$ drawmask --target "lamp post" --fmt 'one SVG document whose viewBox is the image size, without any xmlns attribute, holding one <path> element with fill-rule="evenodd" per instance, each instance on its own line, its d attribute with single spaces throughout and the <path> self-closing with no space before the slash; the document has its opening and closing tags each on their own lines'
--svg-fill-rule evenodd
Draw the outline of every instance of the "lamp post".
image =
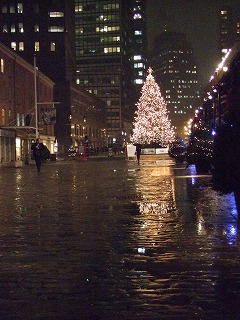
<svg viewBox="0 0 240 320">
<path fill-rule="evenodd" d="M 39 135 L 38 128 L 38 112 L 37 95 L 37 74 L 36 59 L 36 55 L 34 55 L 34 92 L 35 100 L 34 104 L 35 110 L 35 135 L 36 139 L 37 139 Z"/>
</svg>

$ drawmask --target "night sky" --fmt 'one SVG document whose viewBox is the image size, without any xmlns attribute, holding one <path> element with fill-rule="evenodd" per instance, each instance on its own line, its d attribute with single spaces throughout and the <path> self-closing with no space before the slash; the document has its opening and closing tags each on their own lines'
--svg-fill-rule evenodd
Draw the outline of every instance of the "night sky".
<svg viewBox="0 0 240 320">
<path fill-rule="evenodd" d="M 163 29 L 163 25 L 167 23 L 171 31 L 185 32 L 188 40 L 192 43 L 197 60 L 200 74 L 205 84 L 208 82 L 210 77 L 213 73 L 220 61 L 218 57 L 219 11 L 219 7 L 220 3 L 229 4 L 240 7 L 240 0 L 176 0 L 147 0 L 148 10 L 148 28 L 149 48 L 151 48 L 152 38 Z"/>
</svg>

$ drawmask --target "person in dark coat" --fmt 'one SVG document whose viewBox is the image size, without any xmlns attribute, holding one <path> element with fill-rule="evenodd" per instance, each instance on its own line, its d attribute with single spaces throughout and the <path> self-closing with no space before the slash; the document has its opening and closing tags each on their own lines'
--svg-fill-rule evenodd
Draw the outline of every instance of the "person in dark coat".
<svg viewBox="0 0 240 320">
<path fill-rule="evenodd" d="M 40 139 L 41 138 L 37 138 L 35 143 L 33 143 L 31 147 L 33 158 L 35 161 L 38 173 L 39 171 L 40 173 L 42 161 L 42 157 L 44 148 L 44 146 Z"/>
<path fill-rule="evenodd" d="M 136 144 L 136 154 L 138 165 L 140 164 L 140 160 L 141 150 L 141 145 L 140 144 Z"/>
</svg>

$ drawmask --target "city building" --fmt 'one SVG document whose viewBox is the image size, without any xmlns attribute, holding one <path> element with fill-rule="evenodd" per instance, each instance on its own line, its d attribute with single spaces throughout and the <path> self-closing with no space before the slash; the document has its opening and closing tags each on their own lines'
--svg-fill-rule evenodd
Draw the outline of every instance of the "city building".
<svg viewBox="0 0 240 320">
<path fill-rule="evenodd" d="M 135 109 L 135 105 L 140 95 L 140 90 L 145 79 L 147 42 L 146 23 L 146 0 L 111 0 L 107 1 L 79 0 L 75 0 L 75 20 L 76 42 L 76 78 L 77 84 L 94 94 L 103 100 L 107 104 L 106 117 L 108 145 L 116 144 L 120 149 L 129 137 L 131 132 L 133 116 Z"/>
<path fill-rule="evenodd" d="M 37 62 L 37 66 L 42 72 L 50 77 L 55 82 L 74 81 L 75 73 L 75 52 L 74 21 L 74 1 L 61 0 L 57 1 L 51 0 L 46 1 L 36 0 L 29 1 L 25 0 L 2 0 L 0 4 L 0 40 L 10 47 L 29 63 L 33 64 L 35 55 Z"/>
<path fill-rule="evenodd" d="M 70 146 L 76 150 L 80 150 L 84 145 L 87 142 L 89 150 L 95 151 L 97 150 L 102 151 L 107 145 L 105 122 L 105 113 L 106 107 L 104 102 L 96 96 L 82 89 L 75 83 L 72 83 L 67 86 L 66 84 L 62 85 L 55 85 L 55 97 L 65 105 L 71 105 L 71 114 L 62 112 L 57 114 L 57 121 L 59 124 L 59 139 L 64 139 L 66 129 L 62 128 L 69 122 L 67 126 L 69 131 L 67 135 L 71 138 Z M 59 154 L 63 154 L 63 150 L 59 150 Z"/>
<path fill-rule="evenodd" d="M 224 57 L 228 50 L 232 48 L 234 44 L 238 41 L 240 41 L 240 5 L 236 8 L 232 6 L 228 5 L 222 5 L 220 9 L 220 20 L 219 27 L 220 25 L 219 36 L 219 51 L 221 52 L 221 56 Z"/>
<path fill-rule="evenodd" d="M 14 51 L 28 62 L 34 64 L 35 59 L 37 69 L 50 78 L 56 85 L 54 89 L 54 106 L 56 107 L 57 119 L 55 126 L 55 133 L 58 146 L 58 152 L 61 154 L 66 154 L 72 143 L 71 132 L 71 108 L 74 103 L 70 98 L 74 95 L 70 94 L 65 98 L 61 92 L 69 92 L 69 90 L 75 82 L 75 74 L 76 70 L 75 59 L 75 39 L 74 6 L 74 0 L 49 0 L 45 1 L 37 0 L 2 0 L 0 3 L 0 41 L 8 46 Z M 81 89 L 78 85 L 80 93 Z"/>
<path fill-rule="evenodd" d="M 39 112 L 39 123 L 38 129 L 41 134 L 42 141 L 49 149 L 51 154 L 55 154 L 54 120 L 49 122 L 46 121 L 46 107 L 43 102 L 47 101 L 53 103 L 53 91 L 54 83 L 46 76 L 28 63 L 12 50 L 6 46 L 0 43 L 0 124 L 0 152 L 1 164 L 10 162 L 13 164 L 17 163 L 20 165 L 29 163 L 31 156 L 31 143 L 36 139 L 36 134 L 35 107 L 37 107 Z M 37 93 L 39 105 L 35 105 L 36 95 Z M 53 109 L 51 105 L 47 107 L 48 113 Z"/>
<path fill-rule="evenodd" d="M 200 101 L 198 76 L 196 60 L 194 54 L 193 48 L 186 38 L 186 35 L 182 33 L 166 31 L 155 37 L 152 50 L 149 57 L 149 65 L 152 67 L 156 81 L 159 84 L 161 93 L 167 105 L 167 106 L 172 124 L 176 129 L 178 135 L 183 136 L 184 132 L 184 126 L 191 117 L 194 116 L 194 112 L 198 107 Z"/>
</svg>

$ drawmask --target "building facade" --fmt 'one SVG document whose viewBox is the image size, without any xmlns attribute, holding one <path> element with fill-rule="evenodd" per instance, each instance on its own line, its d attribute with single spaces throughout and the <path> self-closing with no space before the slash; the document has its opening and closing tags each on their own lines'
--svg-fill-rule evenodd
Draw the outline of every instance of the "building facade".
<svg viewBox="0 0 240 320">
<path fill-rule="evenodd" d="M 76 79 L 77 83 L 90 92 L 102 99 L 107 105 L 106 115 L 108 142 L 109 146 L 114 143 L 120 147 L 125 143 L 131 132 L 133 116 L 135 109 L 135 104 L 139 96 L 141 86 L 145 77 L 147 40 L 146 33 L 146 0 L 108 0 L 110 1 L 75 0 L 75 19 L 76 41 Z"/>
<path fill-rule="evenodd" d="M 60 1 L 50 0 L 45 1 L 37 0 L 30 1 L 24 0 L 2 0 L 0 4 L 0 41 L 10 47 L 29 63 L 33 64 L 35 55 L 37 62 L 37 66 L 39 70 L 51 78 L 55 82 L 74 81 L 75 71 L 75 60 L 74 15 L 74 1 L 58 0 Z"/>
<path fill-rule="evenodd" d="M 219 51 L 221 52 L 221 56 L 224 57 L 228 50 L 232 48 L 234 44 L 238 41 L 240 41 L 240 7 L 239 5 L 236 9 L 232 6 L 221 5 L 220 11 L 219 26 L 220 27 L 219 34 Z"/>
<path fill-rule="evenodd" d="M 57 112 L 57 121 L 59 124 L 59 139 L 66 142 L 64 144 L 77 150 L 87 142 L 89 149 L 96 149 L 101 150 L 107 146 L 105 115 L 106 106 L 104 102 L 94 95 L 89 93 L 85 90 L 81 89 L 78 84 L 70 83 L 67 85 L 56 85 L 54 89 L 55 91 L 55 96 L 61 103 L 56 107 L 62 109 L 61 112 Z M 61 149 L 61 146 L 58 146 L 59 150 L 58 149 L 59 154 L 64 154 L 64 150 Z M 71 105 L 70 109 L 63 108 L 66 105 Z"/>
<path fill-rule="evenodd" d="M 184 126 L 187 122 L 194 114 L 194 110 L 197 109 L 200 101 L 198 77 L 196 60 L 194 54 L 192 46 L 186 39 L 186 35 L 182 33 L 173 32 L 167 31 L 169 32 L 164 32 L 155 38 L 152 51 L 149 58 L 149 63 L 153 70 L 156 81 L 160 86 L 160 90 L 166 102 L 172 124 L 176 129 L 178 135 L 183 136 L 184 132 Z"/>
<path fill-rule="evenodd" d="M 1 157 L 1 162 L 17 162 L 28 163 L 31 157 L 31 144 L 36 137 L 36 113 L 39 117 L 37 118 L 40 120 L 44 105 L 35 105 L 36 95 L 39 103 L 46 101 L 53 102 L 53 92 L 54 82 L 39 71 L 36 72 L 35 68 L 20 57 L 12 50 L 0 43 L 0 104 L 1 108 L 0 117 L 0 133 L 1 145 L 0 149 Z M 53 155 L 54 152 L 54 144 L 55 140 L 54 131 L 54 124 L 43 121 L 39 121 L 39 125 L 38 129 L 41 134 L 42 139 L 44 143 Z M 48 110 L 52 107 L 48 105 Z"/>
<path fill-rule="evenodd" d="M 57 120 L 55 126 L 55 133 L 60 154 L 66 154 L 72 143 L 71 132 L 71 113 L 72 101 L 70 97 L 71 86 L 76 83 L 75 78 L 76 67 L 75 60 L 75 25 L 74 0 L 49 0 L 45 1 L 37 0 L 2 0 L 0 3 L 0 41 L 4 43 L 28 62 L 33 64 L 35 58 L 37 69 L 48 76 L 56 85 L 54 89 L 54 98 L 57 115 Z M 61 93 L 66 92 L 66 97 Z M 79 87 L 80 92 L 83 90 Z"/>
</svg>

